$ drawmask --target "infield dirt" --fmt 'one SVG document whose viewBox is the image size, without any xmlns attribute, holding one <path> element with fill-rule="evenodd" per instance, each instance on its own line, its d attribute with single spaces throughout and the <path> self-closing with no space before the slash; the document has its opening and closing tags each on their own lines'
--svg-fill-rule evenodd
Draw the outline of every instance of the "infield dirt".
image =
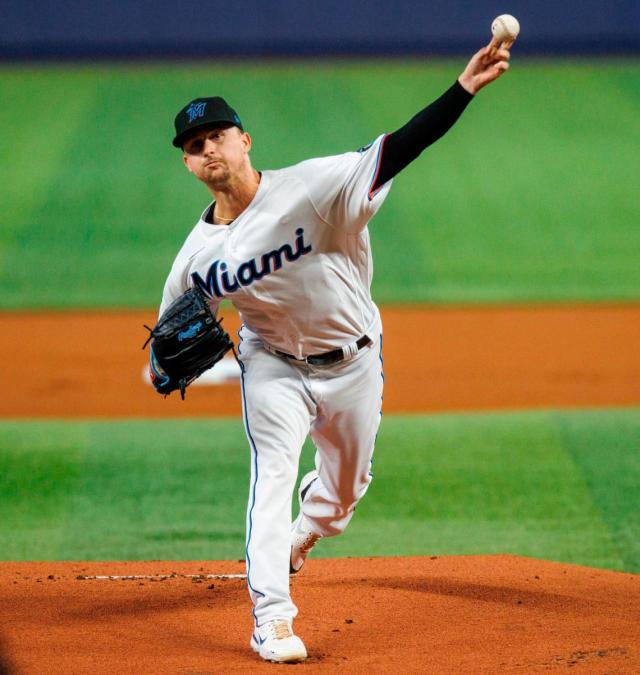
<svg viewBox="0 0 640 675">
<path fill-rule="evenodd" d="M 403 307 L 383 309 L 385 390 L 384 409 L 385 413 L 418 413 L 439 411 L 571 407 L 627 406 L 640 405 L 640 305 L 561 305 L 542 307 Z M 0 399 L 0 417 L 108 418 L 113 417 L 191 417 L 240 415 L 241 407 L 238 382 L 190 388 L 185 402 L 176 393 L 164 400 L 141 377 L 149 354 L 140 349 L 148 334 L 142 324 L 154 325 L 155 316 L 152 312 L 116 311 L 73 312 L 49 313 L 0 313 L 0 345 L 3 355 L 3 390 L 8 393 Z M 235 313 L 225 313 L 225 328 L 234 335 L 240 321 Z"/>
</svg>

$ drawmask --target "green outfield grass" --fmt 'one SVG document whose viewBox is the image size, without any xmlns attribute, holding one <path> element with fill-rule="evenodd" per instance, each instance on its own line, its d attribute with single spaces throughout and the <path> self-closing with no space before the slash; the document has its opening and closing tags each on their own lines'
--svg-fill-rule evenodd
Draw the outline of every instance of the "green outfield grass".
<svg viewBox="0 0 640 675">
<path fill-rule="evenodd" d="M 391 132 L 450 85 L 466 61 L 425 59 L 405 62 L 259 62 L 118 66 L 5 66 L 0 69 L 0 116 L 5 142 L 0 145 L 0 172 L 2 176 L 2 226 L 0 230 L 0 308 L 92 306 L 155 306 L 175 252 L 208 200 L 208 194 L 182 168 L 179 153 L 170 146 L 174 113 L 195 96 L 222 94 L 236 106 L 254 138 L 254 164 L 259 168 L 278 168 L 309 157 L 354 150 L 385 130 Z M 535 62 L 519 59 L 515 48 L 511 73 L 476 99 L 455 128 L 398 178 L 372 229 L 376 267 L 373 293 L 379 302 L 415 302 L 639 299 L 640 295 L 640 203 L 636 196 L 640 159 L 634 139 L 640 138 L 640 63 L 636 61 Z"/>
<path fill-rule="evenodd" d="M 340 538 L 323 540 L 316 550 L 318 556 L 500 553 L 505 552 L 640 573 L 640 455 L 640 409 L 620 411 L 597 411 L 384 417 L 373 467 L 375 477 L 368 495 L 360 504 L 348 532 Z M 249 452 L 239 420 L 173 421 L 155 422 L 0 422 L 0 558 L 10 560 L 137 559 L 243 559 L 244 517 L 248 485 Z M 302 472 L 313 462 L 310 446 L 304 450 Z"/>
</svg>

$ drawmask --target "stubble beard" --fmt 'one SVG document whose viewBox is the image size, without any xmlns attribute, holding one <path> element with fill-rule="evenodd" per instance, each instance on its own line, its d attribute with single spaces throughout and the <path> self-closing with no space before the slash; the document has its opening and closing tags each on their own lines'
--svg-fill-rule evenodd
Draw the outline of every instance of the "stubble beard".
<svg viewBox="0 0 640 675">
<path fill-rule="evenodd" d="M 231 173 L 229 169 L 226 165 L 219 164 L 211 173 L 211 170 L 207 170 L 203 176 L 203 180 L 210 189 L 217 190 L 221 190 L 229 187 L 231 179 Z"/>
</svg>

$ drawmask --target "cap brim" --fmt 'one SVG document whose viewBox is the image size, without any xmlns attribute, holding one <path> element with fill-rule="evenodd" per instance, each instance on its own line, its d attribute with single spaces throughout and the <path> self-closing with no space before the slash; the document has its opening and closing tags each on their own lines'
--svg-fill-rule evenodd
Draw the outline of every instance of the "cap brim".
<svg viewBox="0 0 640 675">
<path fill-rule="evenodd" d="M 187 139 L 191 136 L 194 131 L 200 130 L 206 127 L 213 127 L 223 125 L 236 126 L 243 132 L 243 127 L 228 119 L 222 119 L 220 120 L 207 120 L 192 125 L 189 129 L 184 131 L 180 134 L 176 135 L 172 142 L 173 146 L 177 148 L 182 148 Z"/>
</svg>

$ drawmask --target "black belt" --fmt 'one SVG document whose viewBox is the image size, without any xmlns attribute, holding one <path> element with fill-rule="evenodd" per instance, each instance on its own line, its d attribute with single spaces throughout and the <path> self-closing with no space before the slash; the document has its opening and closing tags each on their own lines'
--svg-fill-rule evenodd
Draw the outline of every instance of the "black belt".
<svg viewBox="0 0 640 675">
<path fill-rule="evenodd" d="M 293 360 L 305 362 L 312 365 L 325 366 L 331 365 L 340 362 L 345 358 L 342 347 L 322 354 L 311 355 L 303 359 L 299 359 L 292 355 L 278 350 L 272 350 L 278 355 Z M 372 340 L 366 335 L 364 335 L 355 342 L 358 351 L 364 347 L 372 344 Z"/>
</svg>

